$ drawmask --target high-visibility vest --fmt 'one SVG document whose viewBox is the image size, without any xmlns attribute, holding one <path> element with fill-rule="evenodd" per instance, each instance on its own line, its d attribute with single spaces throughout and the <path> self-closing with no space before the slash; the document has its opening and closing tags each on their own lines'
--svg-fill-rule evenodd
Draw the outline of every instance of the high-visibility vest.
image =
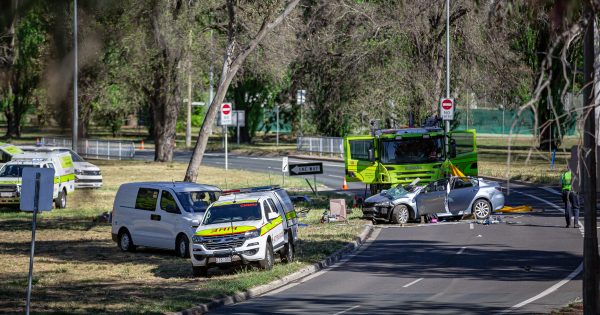
<svg viewBox="0 0 600 315">
<path fill-rule="evenodd" d="M 572 172 L 570 171 L 564 172 L 561 178 L 562 190 L 565 191 L 570 191 L 572 186 L 572 182 L 571 184 L 572 178 Z"/>
</svg>

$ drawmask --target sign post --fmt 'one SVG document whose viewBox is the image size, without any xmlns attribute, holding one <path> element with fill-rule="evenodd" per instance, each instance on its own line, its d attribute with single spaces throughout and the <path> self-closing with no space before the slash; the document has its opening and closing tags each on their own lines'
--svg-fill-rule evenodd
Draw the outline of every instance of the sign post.
<svg viewBox="0 0 600 315">
<path fill-rule="evenodd" d="M 282 186 L 285 186 L 285 172 L 286 174 L 289 170 L 289 160 L 287 156 L 286 156 L 282 158 L 282 167 L 281 172 L 282 170 Z"/>
<path fill-rule="evenodd" d="M 228 134 L 227 136 L 228 127 L 232 122 L 232 107 L 231 103 L 223 103 L 221 106 L 221 123 L 224 129 L 224 138 L 225 160 L 225 170 L 228 170 L 228 138 L 227 140 Z"/>
<path fill-rule="evenodd" d="M 316 179 L 316 174 L 323 174 L 323 162 L 314 162 L 312 163 L 294 164 L 288 164 L 289 174 L 291 176 L 313 175 L 314 189 L 307 178 L 305 179 L 311 189 L 317 196 L 318 194 Z"/>
<path fill-rule="evenodd" d="M 26 310 L 26 314 L 30 314 L 30 308 L 32 280 L 36 230 L 37 211 L 51 211 L 52 205 L 54 182 L 54 169 L 46 168 L 40 168 L 28 167 L 23 169 L 22 178 L 22 187 L 20 199 L 20 209 L 23 211 L 33 211 L 32 232 L 32 236 L 28 280 Z"/>
</svg>

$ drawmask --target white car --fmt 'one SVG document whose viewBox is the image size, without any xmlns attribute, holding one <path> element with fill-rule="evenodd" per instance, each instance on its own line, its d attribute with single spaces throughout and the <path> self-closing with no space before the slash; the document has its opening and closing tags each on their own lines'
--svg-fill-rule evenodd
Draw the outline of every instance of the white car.
<svg viewBox="0 0 600 315">
<path fill-rule="evenodd" d="M 290 201 L 291 208 L 287 207 L 284 199 L 290 200 L 284 190 L 277 189 L 269 191 L 237 194 L 224 196 L 209 207 L 200 226 L 193 237 L 192 256 L 192 267 L 194 276 L 206 276 L 210 267 L 234 264 L 244 264 L 257 263 L 262 269 L 272 269 L 274 262 L 274 254 L 279 253 L 282 262 L 290 262 L 294 260 L 295 246 L 295 240 L 297 232 L 296 216 Z"/>
<path fill-rule="evenodd" d="M 206 210 L 211 203 L 217 200 L 221 192 L 219 188 L 214 186 L 183 182 L 140 182 L 138 183 L 129 183 L 121 185 L 116 195 L 111 216 L 112 226 L 112 238 L 123 251 L 134 251 L 139 246 L 175 250 L 179 257 L 189 257 L 190 241 Z"/>
<path fill-rule="evenodd" d="M 22 146 L 20 147 L 23 151 L 30 152 L 68 152 L 72 158 L 75 170 L 75 188 L 101 188 L 103 181 L 101 171 L 99 167 L 86 161 L 74 151 L 65 147 L 35 146 Z"/>
</svg>

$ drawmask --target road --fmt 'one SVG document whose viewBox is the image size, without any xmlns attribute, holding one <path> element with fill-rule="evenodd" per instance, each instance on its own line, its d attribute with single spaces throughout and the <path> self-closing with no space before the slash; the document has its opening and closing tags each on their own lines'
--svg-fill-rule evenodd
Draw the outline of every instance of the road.
<svg viewBox="0 0 600 315">
<path fill-rule="evenodd" d="M 368 246 L 349 260 L 325 271 L 315 277 L 240 304 L 219 308 L 209 314 L 491 314 L 502 313 L 521 314 L 546 313 L 581 296 L 581 279 L 577 271 L 582 261 L 582 233 L 577 228 L 564 229 L 564 217 L 554 204 L 560 205 L 560 196 L 547 190 L 520 186 L 508 198 L 508 204 L 531 204 L 540 212 L 535 214 L 514 214 L 501 216 L 504 223 L 489 225 L 471 224 L 467 221 L 432 224 L 412 227 L 378 226 Z M 563 285 L 555 289 L 563 281 Z"/>
<path fill-rule="evenodd" d="M 518 314 L 547 313 L 551 310 L 564 305 L 581 296 L 582 229 L 565 229 L 559 192 L 551 188 L 513 185 L 507 199 L 507 205 L 532 205 L 537 212 L 530 214 L 501 215 L 502 223 L 490 225 L 471 224 L 467 221 L 400 227 L 391 225 L 377 226 L 369 242 L 356 254 L 348 260 L 324 271 L 257 298 L 239 304 L 216 309 L 211 314 L 363 314 L 479 314 L 505 313 Z M 265 172 L 280 171 L 281 158 L 246 157 L 232 155 L 230 159 L 230 167 Z M 344 170 L 342 163 L 324 162 L 326 173 L 318 178 L 323 184 L 336 188 L 340 187 Z M 202 162 L 206 165 L 223 167 L 223 154 L 208 154 Z M 189 161 L 189 155 L 177 153 L 174 160 Z M 361 185 L 352 185 L 357 192 L 365 188 Z M 152 159 L 152 154 L 141 157 Z"/>
<path fill-rule="evenodd" d="M 264 172 L 281 173 L 282 157 L 256 157 L 236 155 L 230 154 L 228 158 L 229 168 L 234 169 L 240 169 L 252 171 Z M 324 174 L 317 176 L 317 181 L 330 188 L 338 189 L 342 188 L 345 172 L 343 163 L 323 161 L 324 170 Z M 225 165 L 223 153 L 206 153 L 203 159 L 202 165 L 221 167 Z M 191 151 L 175 151 L 173 160 L 179 162 L 189 162 L 191 155 Z M 155 152 L 148 150 L 136 151 L 135 158 L 142 160 L 153 160 Z M 355 190 L 364 190 L 365 186 L 361 183 L 348 183 L 349 188 Z M 315 160 L 298 159 L 290 158 L 288 163 L 307 163 Z M 307 178 L 312 180 L 312 176 L 308 176 Z"/>
</svg>

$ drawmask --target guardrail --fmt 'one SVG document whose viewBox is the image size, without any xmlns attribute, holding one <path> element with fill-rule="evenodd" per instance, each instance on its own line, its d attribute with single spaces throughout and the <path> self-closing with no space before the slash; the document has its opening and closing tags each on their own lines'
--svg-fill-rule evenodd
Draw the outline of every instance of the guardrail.
<svg viewBox="0 0 600 315">
<path fill-rule="evenodd" d="M 343 138 L 339 137 L 306 137 L 302 136 L 297 138 L 297 151 L 304 152 L 314 153 L 318 153 L 321 155 L 324 153 L 332 155 L 340 155 L 340 157 L 343 157 L 344 151 L 343 142 Z"/>
<path fill-rule="evenodd" d="M 135 144 L 131 141 L 96 140 L 92 139 L 80 139 L 78 142 L 78 154 L 84 157 L 92 159 L 133 159 L 135 152 Z M 72 140 L 68 138 L 53 138 L 45 137 L 41 139 L 39 144 L 46 146 L 57 146 L 71 148 L 72 146 Z"/>
</svg>

